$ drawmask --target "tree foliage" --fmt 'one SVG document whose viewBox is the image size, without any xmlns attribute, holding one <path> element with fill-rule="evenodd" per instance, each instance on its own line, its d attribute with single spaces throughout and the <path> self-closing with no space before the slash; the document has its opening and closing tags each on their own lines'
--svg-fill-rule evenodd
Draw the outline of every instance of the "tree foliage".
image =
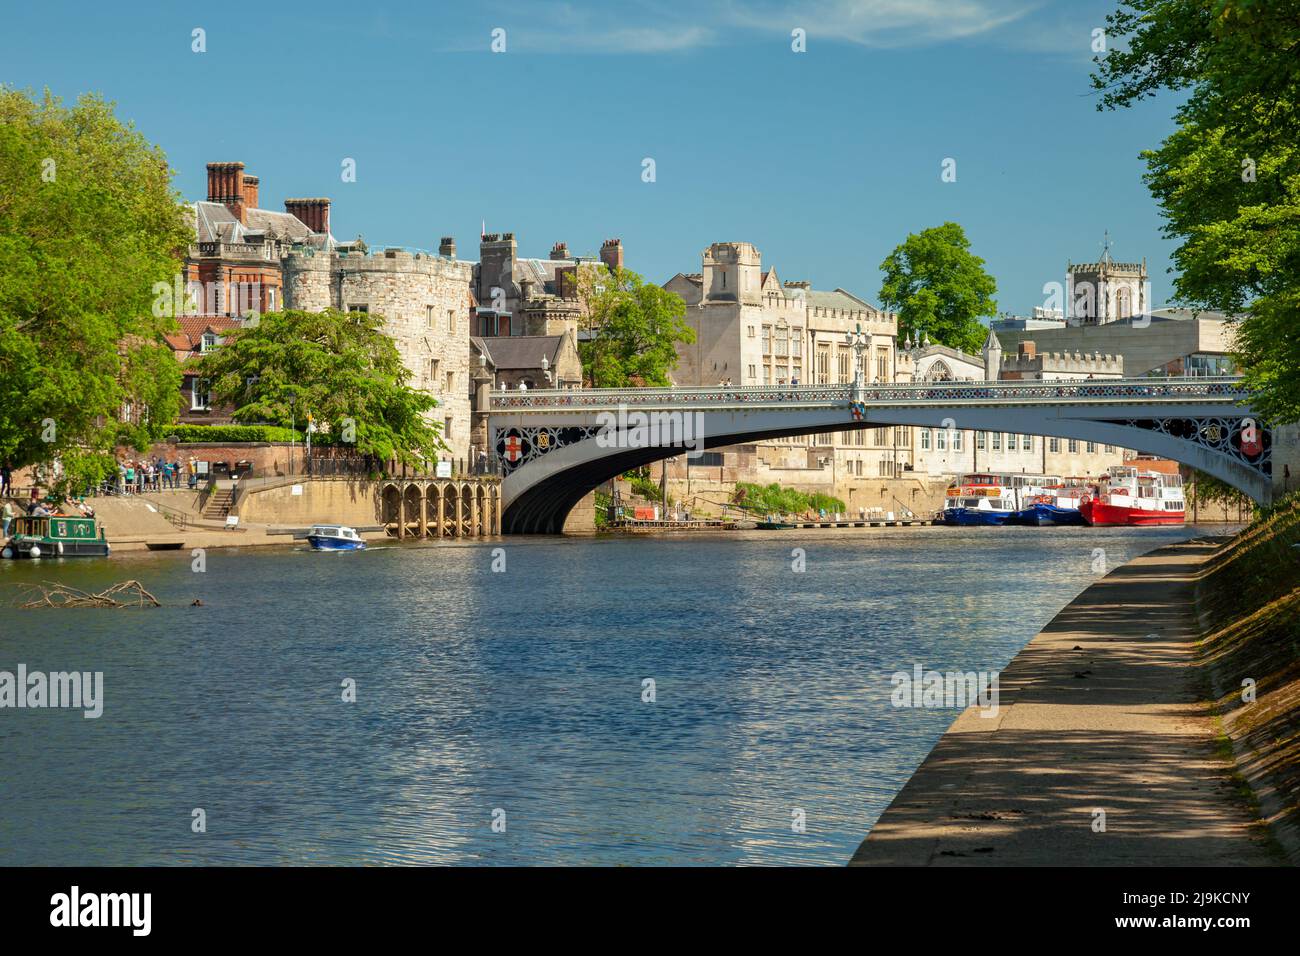
<svg viewBox="0 0 1300 956">
<path fill-rule="evenodd" d="M 440 426 L 425 416 L 437 403 L 433 396 L 408 384 L 411 373 L 404 365 L 393 340 L 385 332 L 381 315 L 341 312 L 332 309 L 317 313 L 292 310 L 262 315 L 257 323 L 231 332 L 221 346 L 202 355 L 196 371 L 209 382 L 215 402 L 234 407 L 233 417 L 238 422 L 302 426 L 310 414 L 317 426 L 329 428 L 331 440 L 347 442 L 347 434 L 353 434 L 356 451 L 385 460 L 395 459 L 412 464 L 431 460 L 447 448 L 440 438 Z"/>
<path fill-rule="evenodd" d="M 1237 360 L 1257 396 L 1255 408 L 1277 422 L 1300 421 L 1300 145 L 1300 0 L 1130 0 L 1108 18 L 1110 35 L 1126 40 L 1098 59 L 1092 85 L 1101 93 L 1098 109 L 1125 108 L 1162 90 L 1186 90 L 1186 99 L 1174 113 L 1179 127 L 1158 149 L 1143 152 L 1148 168 L 1145 179 L 1165 218 L 1164 234 L 1180 243 L 1174 255 L 1176 296 L 1184 304 L 1239 315 L 1234 344 Z"/>
<path fill-rule="evenodd" d="M 880 264 L 885 276 L 879 296 L 884 307 L 899 312 L 899 337 L 928 334 L 932 341 L 973 354 L 981 349 L 988 331 L 978 317 L 996 315 L 996 281 L 984 270 L 984 260 L 970 252 L 970 244 L 961 225 L 948 222 L 911 235 Z"/>
<path fill-rule="evenodd" d="M 0 459 L 17 467 L 59 459 L 70 482 L 82 485 L 107 473 L 123 407 L 127 402 L 150 422 L 173 422 L 179 410 L 180 373 L 162 335 L 175 325 L 173 317 L 153 315 L 154 283 L 172 283 L 190 232 L 163 153 L 115 116 L 113 105 L 94 95 L 83 96 L 70 108 L 47 92 L 39 100 L 29 93 L 0 86 Z"/>
<path fill-rule="evenodd" d="M 587 385 L 595 387 L 669 386 L 670 374 L 679 360 L 675 345 L 695 342 L 695 331 L 684 321 L 685 304 L 682 298 L 626 269 L 608 270 L 584 266 L 577 275 L 577 295 L 586 308 L 582 326 L 587 334 L 579 344 Z"/>
</svg>

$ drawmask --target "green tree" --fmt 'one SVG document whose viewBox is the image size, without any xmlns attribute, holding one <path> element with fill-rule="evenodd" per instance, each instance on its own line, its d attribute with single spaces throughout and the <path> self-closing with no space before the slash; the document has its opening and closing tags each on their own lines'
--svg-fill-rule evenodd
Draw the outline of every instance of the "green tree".
<svg viewBox="0 0 1300 956">
<path fill-rule="evenodd" d="M 1166 89 L 1187 92 L 1174 114 L 1179 127 L 1158 149 L 1142 152 L 1148 168 L 1145 179 L 1165 218 L 1164 234 L 1180 243 L 1175 253 L 1175 294 L 1181 304 L 1238 315 L 1234 345 L 1237 361 L 1257 396 L 1255 408 L 1276 422 L 1300 421 L 1300 147 L 1300 0 L 1132 0 L 1108 17 L 1109 52 L 1096 58 L 1093 86 L 1100 94 L 1099 110 L 1124 108 Z"/>
<path fill-rule="evenodd" d="M 899 336 L 928 334 L 931 340 L 973 354 L 979 353 L 989 330 L 978 319 L 996 315 L 996 281 L 984 270 L 984 260 L 970 252 L 970 244 L 961 225 L 947 222 L 911 235 L 887 257 L 880 267 L 885 276 L 879 296 L 884 307 L 899 312 Z"/>
<path fill-rule="evenodd" d="M 584 329 L 589 334 L 578 344 L 587 384 L 593 387 L 669 386 L 669 374 L 678 362 L 677 343 L 689 344 L 695 341 L 695 331 L 684 321 L 685 303 L 680 297 L 626 269 L 608 270 L 586 266 L 578 272 L 577 296 L 585 305 Z"/>
<path fill-rule="evenodd" d="M 0 459 L 17 466 L 60 460 L 69 485 L 80 487 L 105 475 L 112 466 L 111 450 L 125 405 L 151 423 L 173 422 L 179 410 L 180 373 L 162 335 L 176 326 L 173 316 L 154 314 L 155 283 L 172 284 L 178 272 L 178 256 L 192 236 L 163 153 L 114 115 L 114 105 L 90 94 L 68 107 L 47 92 L 41 97 L 0 86 Z"/>
<path fill-rule="evenodd" d="M 301 426 L 309 413 L 319 427 L 329 428 L 329 440 L 353 445 L 362 454 L 414 464 L 433 459 L 446 448 L 439 435 L 440 427 L 425 415 L 438 404 L 431 394 L 407 385 L 411 372 L 404 365 L 393 340 L 385 333 L 383 317 L 374 314 L 346 313 L 331 309 L 319 313 L 290 310 L 262 315 L 257 323 L 232 332 L 220 347 L 203 354 L 196 371 L 208 381 L 216 402 L 234 407 L 233 416 L 238 422 Z"/>
</svg>

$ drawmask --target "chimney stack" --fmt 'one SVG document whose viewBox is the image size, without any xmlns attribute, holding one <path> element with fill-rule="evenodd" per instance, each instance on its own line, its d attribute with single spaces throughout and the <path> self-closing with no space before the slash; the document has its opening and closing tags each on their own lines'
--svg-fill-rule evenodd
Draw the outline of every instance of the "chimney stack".
<svg viewBox="0 0 1300 956">
<path fill-rule="evenodd" d="M 624 260 L 621 239 L 615 238 L 606 240 L 602 245 L 600 252 L 600 259 L 612 270 L 622 269 Z"/>
<path fill-rule="evenodd" d="M 551 260 L 569 259 L 569 252 L 566 241 L 559 241 L 554 244 L 550 256 Z"/>
<path fill-rule="evenodd" d="M 454 237 L 448 236 L 440 238 L 439 255 L 446 258 L 456 259 L 456 246 Z"/>
<path fill-rule="evenodd" d="M 318 198 L 299 198 L 285 199 L 284 203 L 286 212 L 296 217 L 306 225 L 313 233 L 324 234 L 329 232 L 329 219 L 331 199 L 320 197 Z"/>
<path fill-rule="evenodd" d="M 259 192 L 259 177 L 246 175 L 243 178 L 243 200 L 246 207 L 250 209 L 258 208 Z"/>
<path fill-rule="evenodd" d="M 249 206 L 245 199 L 245 177 L 243 173 L 244 166 L 243 162 L 207 163 L 208 181 L 208 201 L 225 204 L 241 223 L 246 223 L 245 209 Z"/>
<path fill-rule="evenodd" d="M 1036 357 L 1036 344 L 1032 341 L 1024 341 L 1019 344 L 1019 352 L 1021 357 L 1028 359 L 1032 359 Z"/>
</svg>

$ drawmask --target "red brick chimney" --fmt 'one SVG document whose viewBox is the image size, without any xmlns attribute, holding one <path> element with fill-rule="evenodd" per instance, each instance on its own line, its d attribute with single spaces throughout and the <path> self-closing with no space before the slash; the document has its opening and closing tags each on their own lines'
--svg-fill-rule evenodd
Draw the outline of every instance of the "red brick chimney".
<svg viewBox="0 0 1300 956">
<path fill-rule="evenodd" d="M 563 241 L 559 241 L 554 244 L 550 255 L 551 260 L 569 259 L 569 253 L 567 243 Z"/>
<path fill-rule="evenodd" d="M 1036 358 L 1036 346 L 1034 341 L 1022 341 L 1019 345 L 1019 353 L 1022 358 L 1031 359 Z"/>
<path fill-rule="evenodd" d="M 285 210 L 296 217 L 315 233 L 329 233 L 329 217 L 331 201 L 329 198 L 295 198 L 285 200 Z"/>
<path fill-rule="evenodd" d="M 245 177 L 243 173 L 244 166 L 243 162 L 207 163 L 208 181 L 208 201 L 221 203 L 227 206 L 240 222 L 246 224 L 246 209 L 248 205 L 245 200 Z"/>
<path fill-rule="evenodd" d="M 623 250 L 620 238 L 606 239 L 600 250 L 600 259 L 612 270 L 621 269 L 624 263 Z"/>
<path fill-rule="evenodd" d="M 259 208 L 258 204 L 259 196 L 259 178 L 255 176 L 245 175 L 243 178 L 243 191 L 244 205 L 249 209 Z"/>
</svg>

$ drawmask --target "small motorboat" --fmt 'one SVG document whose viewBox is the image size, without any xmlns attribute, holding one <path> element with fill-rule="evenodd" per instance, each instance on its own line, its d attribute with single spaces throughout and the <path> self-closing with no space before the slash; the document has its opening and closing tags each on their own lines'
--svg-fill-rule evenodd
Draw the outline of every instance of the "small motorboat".
<svg viewBox="0 0 1300 956">
<path fill-rule="evenodd" d="M 759 530 L 790 530 L 799 527 L 795 524 L 773 518 L 769 518 L 768 520 L 758 521 L 755 526 Z"/>
<path fill-rule="evenodd" d="M 354 528 L 341 525 L 322 525 L 311 526 L 306 537 L 312 548 L 317 551 L 352 551 L 365 549 L 365 542 Z"/>
</svg>

